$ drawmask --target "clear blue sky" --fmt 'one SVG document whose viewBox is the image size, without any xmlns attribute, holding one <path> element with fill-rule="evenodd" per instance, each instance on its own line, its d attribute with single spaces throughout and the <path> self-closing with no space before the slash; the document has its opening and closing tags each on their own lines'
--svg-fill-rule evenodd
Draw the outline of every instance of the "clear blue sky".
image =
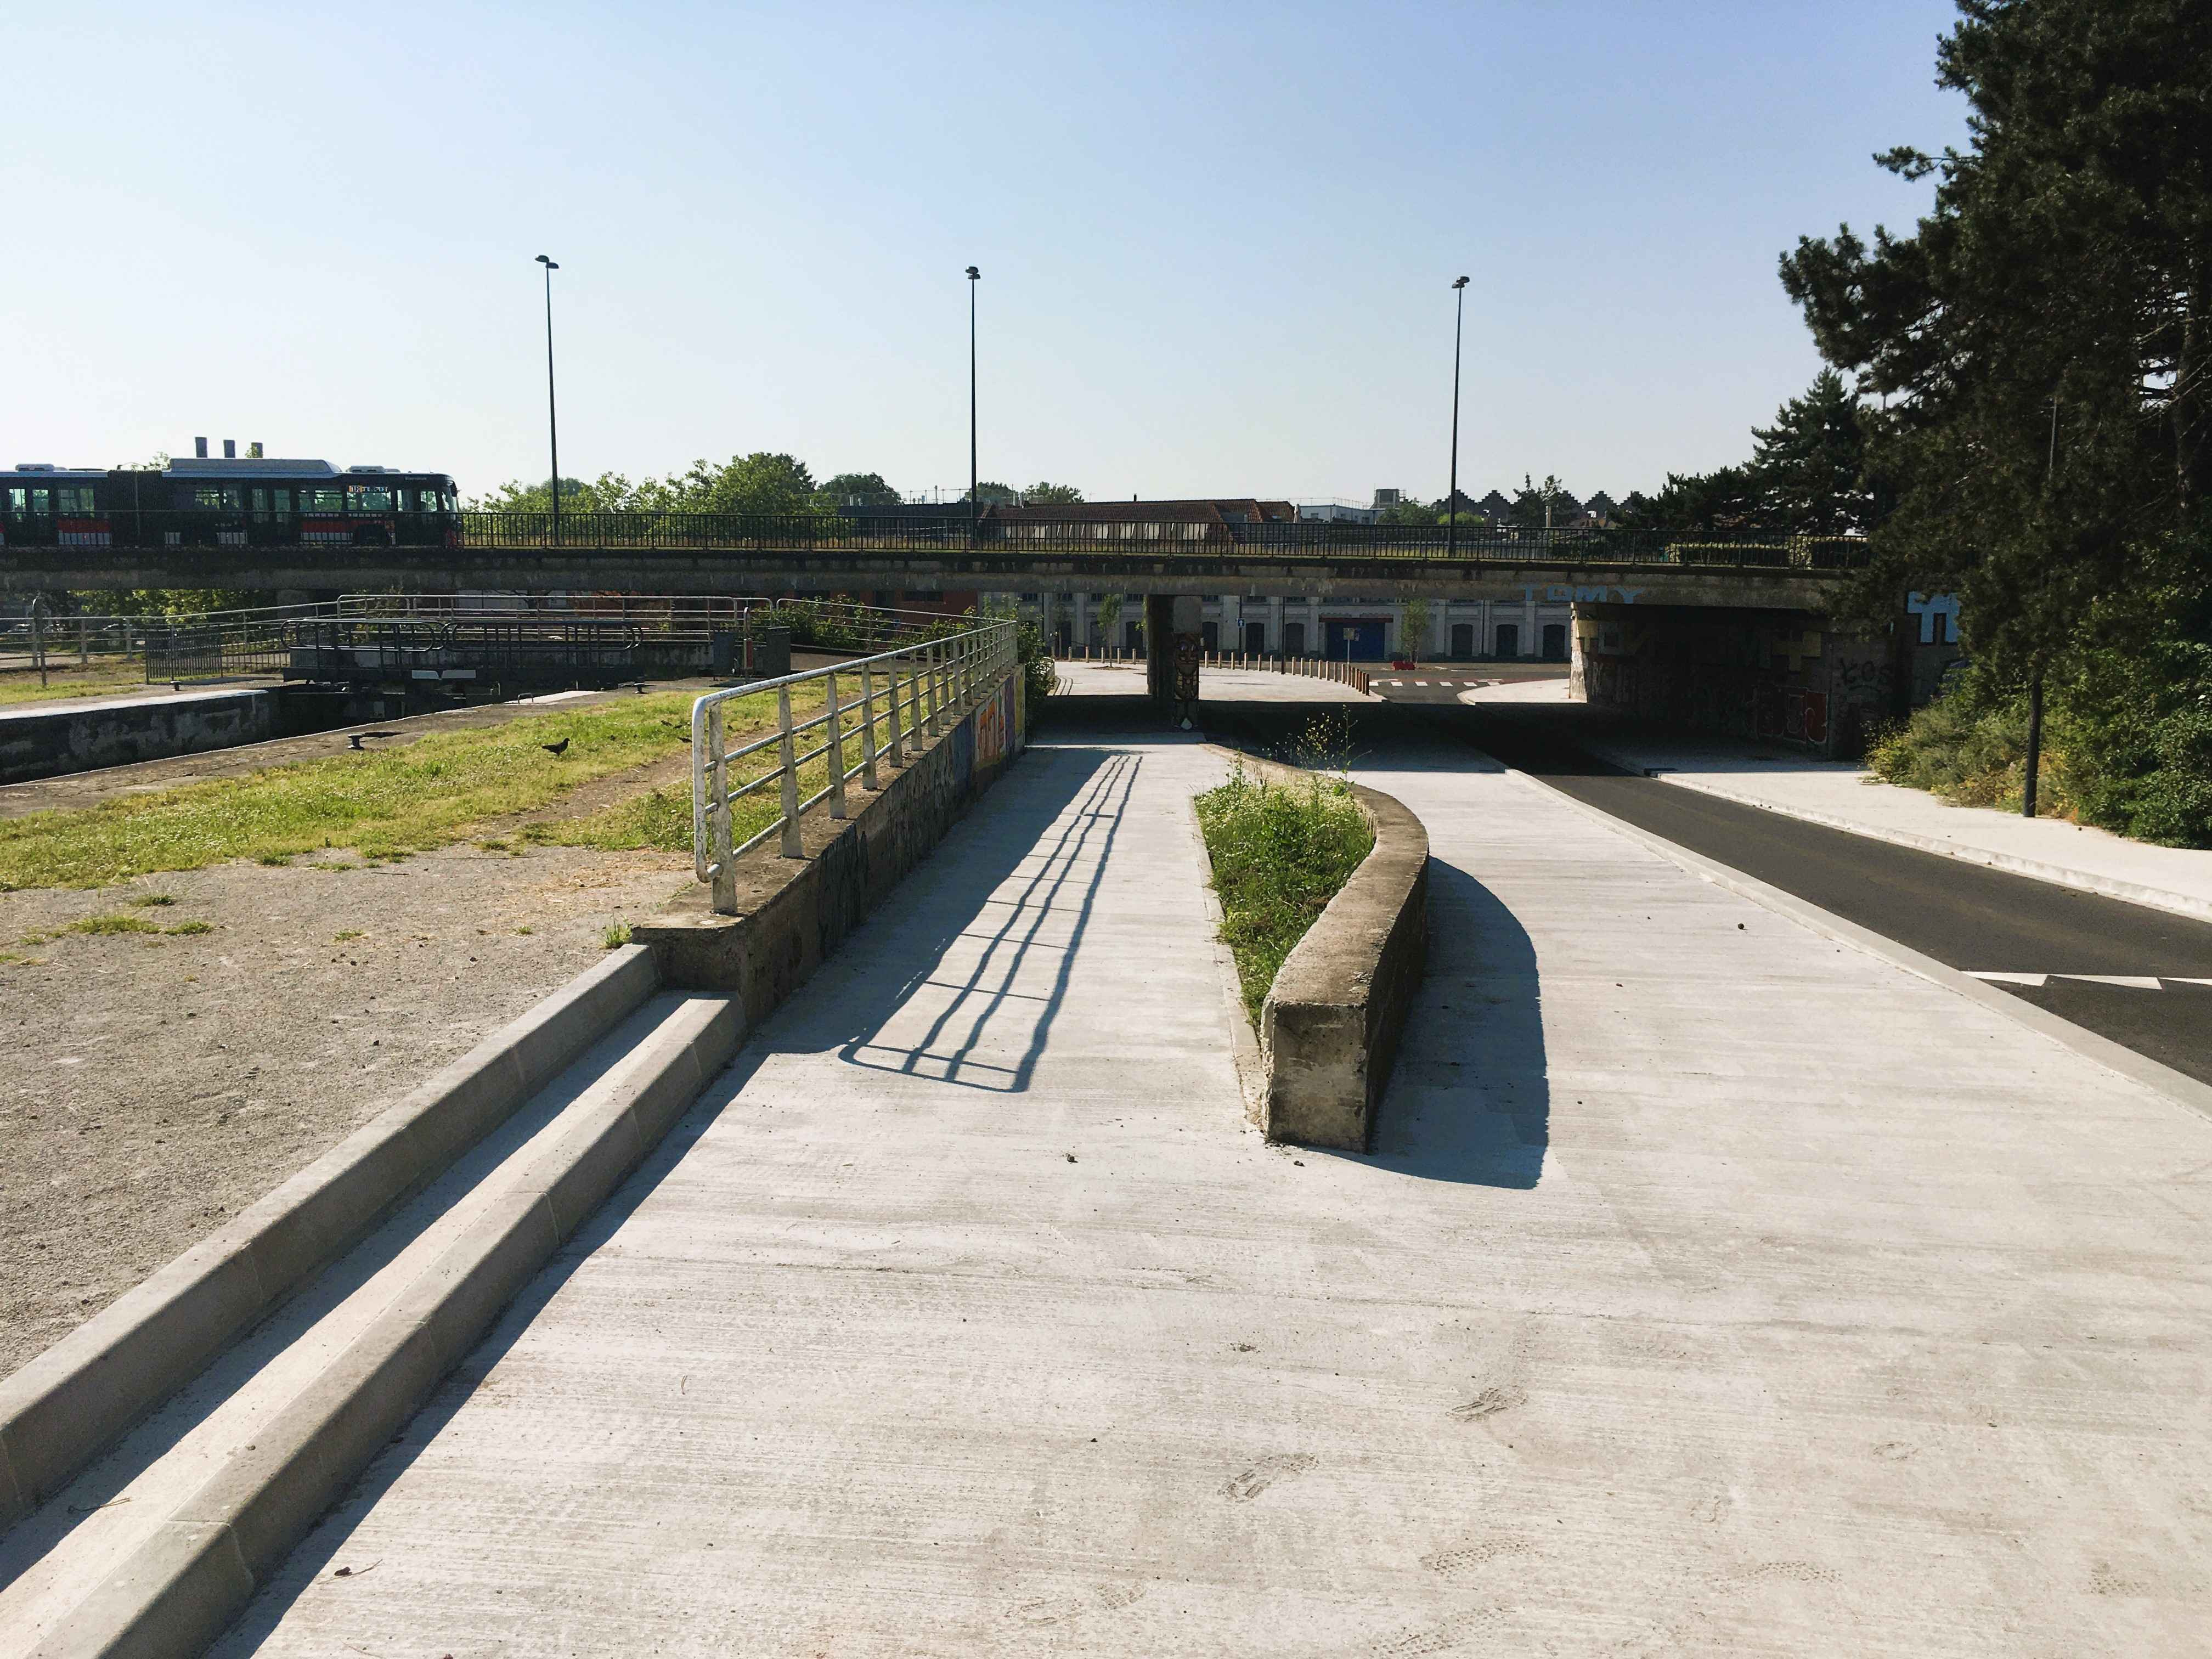
<svg viewBox="0 0 2212 1659">
<path fill-rule="evenodd" d="M 1869 164 L 1889 144 L 1955 142 L 1962 108 L 1930 82 L 1948 2 L 1173 6 L 211 6 L 91 3 L 14 14 L 0 197 L 11 205 L 0 285 L 0 459 L 112 465 L 225 434 L 288 454 L 448 470 L 468 493 L 546 471 L 539 251 L 555 257 L 563 471 L 654 473 L 757 448 L 792 451 L 823 474 L 875 469 L 903 489 L 966 483 L 968 263 L 981 266 L 981 471 L 1010 483 L 1073 482 L 1094 498 L 1223 493 L 1366 498 L 1380 484 L 1438 496 L 1446 484 L 1452 276 L 1470 275 L 1461 473 L 1476 490 L 1555 471 L 1572 489 L 1625 491 L 1729 461 L 1819 363 L 1774 269 L 1798 234 L 1913 219 L 1927 196 Z"/>
</svg>

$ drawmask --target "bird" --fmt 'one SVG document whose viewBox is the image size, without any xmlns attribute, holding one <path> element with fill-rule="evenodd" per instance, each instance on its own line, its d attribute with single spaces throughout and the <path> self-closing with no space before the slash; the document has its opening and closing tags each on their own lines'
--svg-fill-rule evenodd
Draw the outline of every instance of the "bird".
<svg viewBox="0 0 2212 1659">
<path fill-rule="evenodd" d="M 363 750 L 365 739 L 382 738 L 394 737 L 400 734 L 393 732 L 384 731 L 349 733 L 350 748 L 357 752 Z"/>
<path fill-rule="evenodd" d="M 568 736 L 556 742 L 539 744 L 545 751 L 557 758 L 562 756 L 569 746 L 570 739 Z"/>
</svg>

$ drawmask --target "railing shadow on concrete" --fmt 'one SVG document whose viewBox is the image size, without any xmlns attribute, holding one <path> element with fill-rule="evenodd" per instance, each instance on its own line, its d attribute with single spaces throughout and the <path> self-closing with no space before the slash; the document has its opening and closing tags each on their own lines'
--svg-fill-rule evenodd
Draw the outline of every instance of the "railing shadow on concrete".
<svg viewBox="0 0 2212 1659">
<path fill-rule="evenodd" d="M 958 890 L 955 903 L 973 902 L 973 919 L 953 936 L 981 941 L 984 949 L 957 982 L 939 978 L 949 938 L 906 980 L 872 1032 L 842 1045 L 840 1058 L 860 1068 L 897 1073 L 994 1092 L 1025 1093 L 1066 995 L 1077 952 L 1095 910 L 1101 881 L 1142 762 L 1136 755 L 1060 749 L 1054 757 L 1062 768 L 1089 754 L 1097 763 L 1080 786 L 1076 811 L 1048 843 L 1042 841 L 1074 795 L 1000 807 L 1005 827 L 1016 840 L 1033 826 L 1036 834 L 1015 866 L 1035 857 L 1041 861 L 1025 878 L 1005 869 L 990 888 L 979 890 L 979 878 L 990 878 L 993 866 L 966 864 L 945 872 Z M 988 1031 L 1018 1004 L 1029 1006 L 1029 1023 L 1018 1058 L 1009 1066 L 975 1057 Z M 917 1040 L 904 1044 L 879 1041 L 900 1012 L 930 989 L 953 993 Z M 1050 990 L 1040 996 L 1012 988 L 1033 951 L 1051 951 L 1057 957 Z M 1041 938 L 1054 916 L 1066 915 L 1073 902 L 1073 921 L 1064 942 Z M 1022 882 L 1016 892 L 1001 897 L 996 889 L 1010 878 Z"/>
</svg>

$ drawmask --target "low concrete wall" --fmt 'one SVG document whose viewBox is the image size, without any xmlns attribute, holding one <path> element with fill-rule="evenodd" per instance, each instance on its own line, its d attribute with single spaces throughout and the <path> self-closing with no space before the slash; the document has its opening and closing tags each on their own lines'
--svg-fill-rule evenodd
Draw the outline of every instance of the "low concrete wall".
<svg viewBox="0 0 2212 1659">
<path fill-rule="evenodd" d="M 1375 1113 L 1393 1067 L 1402 1031 L 1426 964 L 1429 844 L 1425 827 L 1411 811 L 1390 795 L 1353 783 L 1351 790 L 1375 832 L 1375 847 L 1279 968 L 1263 1008 L 1261 1030 L 1261 1128 L 1270 1140 L 1364 1152 L 1371 1140 Z M 1241 756 L 1243 766 L 1277 783 L 1304 783 L 1311 774 Z"/>
<path fill-rule="evenodd" d="M 986 702 L 904 768 L 882 767 L 883 787 L 871 796 L 856 780 L 848 787 L 852 817 L 838 823 L 819 809 L 802 820 L 802 860 L 781 859 L 773 840 L 738 860 L 738 915 L 713 912 L 709 890 L 702 883 L 680 895 L 668 911 L 633 927 L 632 941 L 653 948 L 667 985 L 730 995 L 740 1001 L 749 1030 L 798 988 L 911 869 L 927 857 L 972 801 L 997 778 L 1024 746 L 1023 678 L 1018 671 Z"/>
<path fill-rule="evenodd" d="M 0 784 L 9 784 L 118 764 L 226 748 L 281 736 L 278 697 L 272 689 L 258 689 L 175 695 L 156 701 L 82 708 L 62 702 L 0 715 Z"/>
</svg>

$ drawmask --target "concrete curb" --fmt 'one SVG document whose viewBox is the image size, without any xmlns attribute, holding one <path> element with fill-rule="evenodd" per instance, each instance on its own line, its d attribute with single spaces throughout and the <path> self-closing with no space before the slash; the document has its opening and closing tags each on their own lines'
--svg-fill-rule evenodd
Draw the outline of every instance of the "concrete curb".
<svg viewBox="0 0 2212 1659">
<path fill-rule="evenodd" d="M 651 951 L 633 945 L 611 954 L 438 1073 L 270 1193 L 0 1382 L 0 1529 L 27 1515 L 272 1308 L 349 1248 L 387 1210 L 434 1177 L 654 992 L 659 980 Z"/>
<path fill-rule="evenodd" d="M 737 1006 L 727 997 L 693 997 L 623 1063 L 627 1073 L 517 1179 L 246 1447 L 235 1451 L 157 1533 L 107 1574 L 60 1629 L 33 1650 L 33 1659 L 89 1659 L 93 1656 L 173 1659 L 202 1651 L 238 1615 L 315 1522 L 417 1410 L 573 1232 L 647 1156 L 735 1052 L 744 1030 Z"/>
<path fill-rule="evenodd" d="M 1599 759 L 1661 781 L 1741 805 L 1896 845 L 2202 921 L 2212 921 L 2212 901 L 1996 851 L 1947 842 L 1939 838 L 1871 826 L 1832 814 L 1753 799 L 1675 771 L 1648 769 L 1625 752 L 1585 740 L 1580 745 Z"/>
<path fill-rule="evenodd" d="M 1671 842 L 1588 805 L 1540 780 L 1509 768 L 1507 775 L 1700 877 L 1836 942 L 1852 946 L 2006 1017 L 2069 1049 L 2200 1115 L 2212 1120 L 2212 1087 L 2154 1060 L 1783 890 Z"/>
<path fill-rule="evenodd" d="M 1355 782 L 1348 786 L 1374 830 L 1374 847 L 1280 965 L 1265 1002 L 1259 1044 L 1263 1133 L 1268 1140 L 1364 1152 L 1371 1139 L 1373 1121 L 1426 960 L 1428 837 L 1418 817 L 1394 797 Z M 1313 781 L 1312 773 L 1240 754 L 1242 765 L 1278 782 Z"/>
</svg>

